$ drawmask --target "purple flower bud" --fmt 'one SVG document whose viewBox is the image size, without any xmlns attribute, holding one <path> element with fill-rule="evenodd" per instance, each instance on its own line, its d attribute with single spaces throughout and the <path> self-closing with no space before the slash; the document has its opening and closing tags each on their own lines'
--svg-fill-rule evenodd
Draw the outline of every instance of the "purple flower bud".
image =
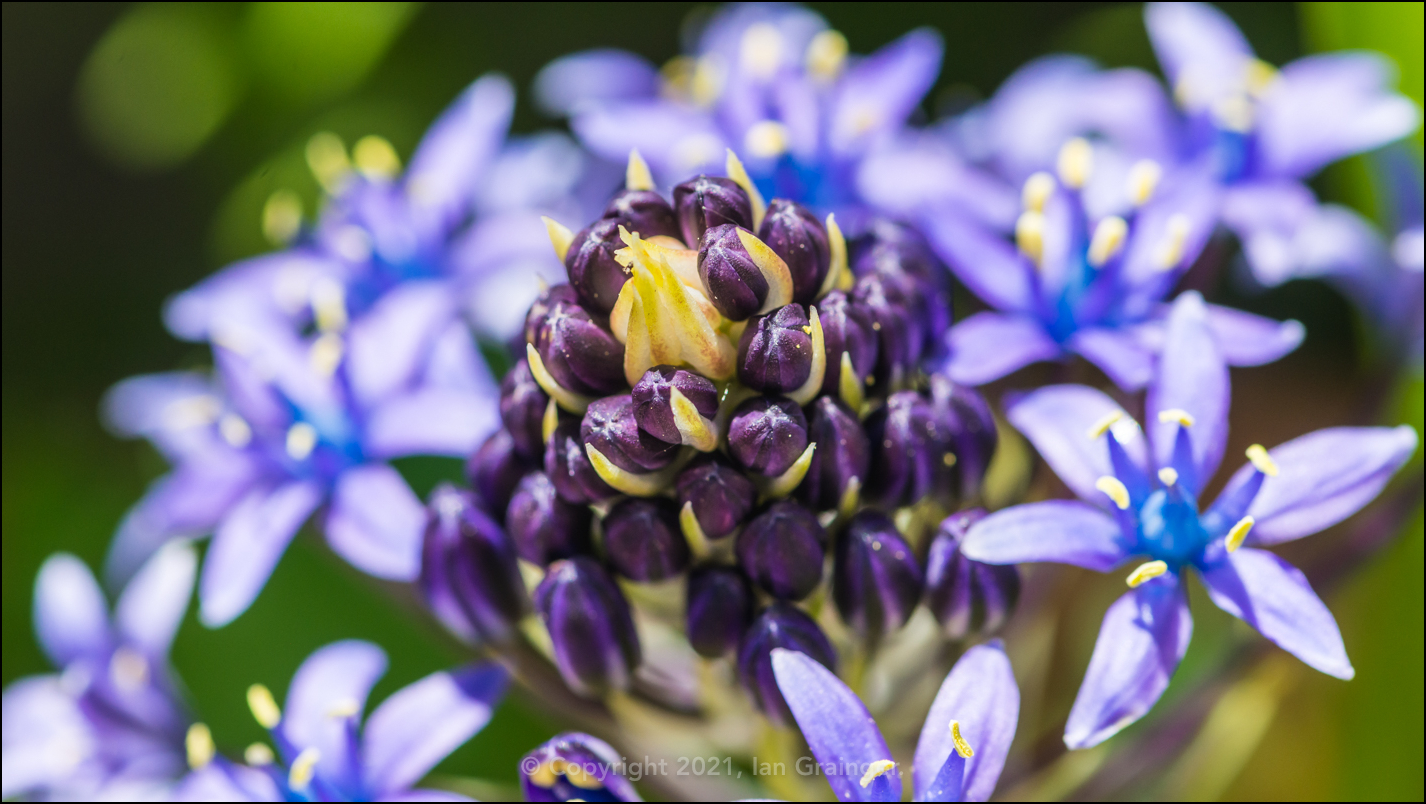
<svg viewBox="0 0 1426 804">
<path fill-rule="evenodd" d="M 844 291 L 834 290 L 816 304 L 824 334 L 826 353 L 826 371 L 821 391 L 828 394 L 837 394 L 840 390 L 842 353 L 847 353 L 858 380 L 865 382 L 875 369 L 879 343 L 874 318 L 866 308 L 852 301 Z"/>
<path fill-rule="evenodd" d="M 925 331 L 916 314 L 916 306 L 913 301 L 904 297 L 902 291 L 893 280 L 882 274 L 872 273 L 858 279 L 852 291 L 852 299 L 870 314 L 877 337 L 876 381 L 882 387 L 888 387 L 910 375 L 920 362 L 925 343 Z"/>
<path fill-rule="evenodd" d="M 636 421 L 631 394 L 623 394 L 596 400 L 587 409 L 581 425 L 581 438 L 585 444 L 598 450 L 611 462 L 620 468 L 630 472 L 643 473 L 658 470 L 669 464 L 677 456 L 678 446 L 661 440 L 641 429 Z"/>
<path fill-rule="evenodd" d="M 607 572 L 593 559 L 580 556 L 553 562 L 535 593 L 535 605 L 552 641 L 556 664 L 567 684 L 581 695 L 596 696 L 615 690 L 626 690 L 641 659 L 639 643 L 627 601 Z"/>
<path fill-rule="evenodd" d="M 660 581 L 684 571 L 689 562 L 689 549 L 680 527 L 678 506 L 667 498 L 626 498 L 611 509 L 603 521 L 605 553 L 611 566 L 617 573 L 636 581 Z"/>
<path fill-rule="evenodd" d="M 576 291 L 580 302 L 588 309 L 606 317 L 612 309 L 628 276 L 625 269 L 615 258 L 615 252 L 625 247 L 619 233 L 620 219 L 604 218 L 593 223 L 575 235 L 565 255 L 565 268 L 571 284 Z"/>
<path fill-rule="evenodd" d="M 622 345 L 578 304 L 574 302 L 572 291 L 547 296 L 543 317 L 532 325 L 527 317 L 527 333 L 533 328 L 535 336 L 532 342 L 549 372 L 561 387 L 582 395 L 598 395 L 613 392 L 626 386 L 623 368 L 624 351 Z"/>
<path fill-rule="evenodd" d="M 885 506 L 911 504 L 929 495 L 949 496 L 953 489 L 956 459 L 949 424 L 939 418 L 931 402 L 912 390 L 892 394 L 884 406 L 868 419 L 866 427 L 872 450 L 870 480 L 867 485 L 868 499 Z"/>
<path fill-rule="evenodd" d="M 752 581 L 774 597 L 785 600 L 800 600 L 812 592 L 822 579 L 826 540 L 825 531 L 813 513 L 794 501 L 784 500 L 772 504 L 769 508 L 749 522 L 737 538 L 735 550 L 739 564 Z"/>
<path fill-rule="evenodd" d="M 529 603 L 517 564 L 514 546 L 499 525 L 481 510 L 474 495 L 443 483 L 433 491 L 428 506 L 429 518 L 423 540 L 419 587 L 427 604 L 444 624 L 460 637 L 500 641 L 508 638 L 516 622 L 527 612 Z"/>
<path fill-rule="evenodd" d="M 738 375 L 740 382 L 752 388 L 769 393 L 784 393 L 796 390 L 807 382 L 811 372 L 813 355 L 811 329 L 806 309 L 801 304 L 788 304 L 768 314 L 754 318 L 747 323 L 739 344 Z"/>
<path fill-rule="evenodd" d="M 926 341 L 934 343 L 950 324 L 950 311 L 947 294 L 946 272 L 920 233 L 912 227 L 886 220 L 877 220 L 871 225 L 869 233 L 858 239 L 850 248 L 853 271 L 859 276 L 877 275 L 891 290 L 887 292 L 912 312 L 915 322 L 919 322 L 922 336 Z"/>
<path fill-rule="evenodd" d="M 554 486 L 560 498 L 571 504 L 584 505 L 612 497 L 617 494 L 598 474 L 589 462 L 580 433 L 581 419 L 561 414 L 559 424 L 546 445 L 544 459 L 544 471 Z"/>
<path fill-rule="evenodd" d="M 909 275 L 923 281 L 936 283 L 942 274 L 939 263 L 922 235 L 914 228 L 901 223 L 884 219 L 873 220 L 867 232 L 849 245 L 850 261 L 853 271 L 859 276 L 874 273 L 901 274 Z"/>
<path fill-rule="evenodd" d="M 946 517 L 929 547 L 927 560 L 925 602 L 949 638 L 958 640 L 974 635 L 989 635 L 999 630 L 1013 611 L 1020 592 L 1020 574 L 1014 565 L 990 565 L 968 559 L 960 552 L 960 543 L 971 526 L 987 514 L 983 509 L 972 509 Z"/>
<path fill-rule="evenodd" d="M 668 236 L 676 240 L 681 238 L 682 233 L 673 209 L 657 192 L 650 190 L 631 190 L 625 189 L 616 194 L 606 207 L 602 217 L 606 219 L 615 219 L 624 224 L 629 231 L 637 233 L 644 239 L 660 236 Z"/>
<path fill-rule="evenodd" d="M 731 179 L 701 175 L 674 187 L 673 203 L 682 232 L 683 242 L 692 248 L 698 247 L 706 230 L 726 224 L 732 224 L 751 231 L 753 224 L 751 202 L 746 192 Z"/>
<path fill-rule="evenodd" d="M 631 783 L 619 772 L 623 762 L 617 751 L 603 741 L 588 734 L 571 732 L 558 735 L 526 755 L 520 763 L 521 784 L 525 800 L 531 802 L 561 802 L 574 800 L 635 802 L 641 800 Z"/>
<path fill-rule="evenodd" d="M 801 304 L 811 303 L 822 286 L 830 266 L 830 248 L 826 229 L 810 210 L 794 202 L 784 199 L 773 199 L 769 205 L 758 233 L 759 238 L 787 263 L 792 277 L 794 301 Z"/>
<path fill-rule="evenodd" d="M 693 570 L 688 578 L 686 613 L 686 630 L 689 642 L 696 652 L 707 658 L 721 657 L 736 647 L 752 616 L 754 603 L 752 591 L 744 575 L 733 567 L 707 565 Z"/>
<path fill-rule="evenodd" d="M 923 583 L 922 572 L 911 547 L 902 537 L 889 517 L 877 511 L 866 510 L 855 515 L 839 538 L 835 547 L 832 594 L 843 621 L 864 640 L 875 644 L 885 635 L 902 627 L 910 617 L 921 596 Z"/>
<path fill-rule="evenodd" d="M 718 390 L 711 381 L 693 372 L 665 365 L 650 368 L 633 388 L 631 395 L 634 406 L 634 414 L 640 428 L 659 439 L 672 444 L 681 444 L 683 437 L 677 426 L 672 407 L 672 390 L 676 389 L 691 401 L 703 418 L 714 419 L 718 409 Z"/>
<path fill-rule="evenodd" d="M 526 360 L 521 359 L 504 378 L 501 384 L 500 412 L 502 421 L 512 440 L 516 451 L 527 461 L 537 461 L 543 450 L 543 419 L 549 399 L 534 379 Z"/>
<path fill-rule="evenodd" d="M 821 396 L 813 402 L 809 438 L 817 444 L 807 474 L 797 489 L 798 497 L 815 510 L 828 510 L 837 508 L 852 479 L 856 478 L 862 486 L 868 482 L 870 444 L 857 416 L 835 397 Z"/>
<path fill-rule="evenodd" d="M 732 533 L 750 515 L 756 499 L 756 490 L 752 482 L 718 455 L 710 454 L 700 457 L 679 474 L 676 483 L 679 506 L 691 504 L 694 516 L 705 536 L 711 539 L 722 538 Z"/>
<path fill-rule="evenodd" d="M 794 720 L 779 689 L 772 669 L 771 654 L 775 648 L 784 648 L 804 653 L 830 669 L 835 669 L 836 653 L 826 636 L 811 617 L 793 605 L 782 602 L 775 602 L 760 613 L 743 637 L 738 650 L 738 677 L 757 707 L 775 721 L 785 725 L 793 724 Z"/>
<path fill-rule="evenodd" d="M 780 475 L 793 465 L 805 450 L 808 442 L 807 421 L 800 407 L 793 401 L 784 397 L 757 397 L 743 402 L 736 410 L 730 422 L 728 438 L 730 453 L 737 464 L 751 472 L 770 477 Z"/>
<path fill-rule="evenodd" d="M 933 375 L 931 383 L 932 398 L 939 419 L 948 423 L 957 460 L 955 468 L 959 478 L 957 490 L 962 500 L 976 499 L 982 481 L 997 447 L 998 439 L 994 418 L 986 400 L 974 388 L 953 383 L 942 375 Z"/>
<path fill-rule="evenodd" d="M 770 288 L 766 278 L 752 258 L 741 238 L 739 226 L 728 224 L 709 228 L 698 245 L 698 270 L 712 303 L 721 314 L 732 320 L 745 320 L 757 312 L 766 301 Z"/>
<path fill-rule="evenodd" d="M 561 283 L 544 289 L 527 312 L 523 331 L 526 344 L 536 344 L 540 327 L 553 305 L 562 303 L 579 304 L 578 295 L 569 283 Z M 523 344 L 519 348 L 523 352 Z"/>
<path fill-rule="evenodd" d="M 506 510 L 511 496 L 520 480 L 532 467 L 516 451 L 513 438 L 508 431 L 501 429 L 490 436 L 469 459 L 466 468 L 467 477 L 488 511 L 498 514 Z"/>
<path fill-rule="evenodd" d="M 553 484 L 543 472 L 532 472 L 521 480 L 512 497 L 506 515 L 506 524 L 520 557 L 533 563 L 544 565 L 557 559 L 590 552 L 591 540 L 590 534 L 591 512 L 586 506 L 568 503 L 559 497 Z"/>
</svg>

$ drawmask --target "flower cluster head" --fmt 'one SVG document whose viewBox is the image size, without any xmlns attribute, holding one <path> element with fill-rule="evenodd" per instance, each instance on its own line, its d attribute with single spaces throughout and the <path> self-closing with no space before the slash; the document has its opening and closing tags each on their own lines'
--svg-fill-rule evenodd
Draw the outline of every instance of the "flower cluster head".
<svg viewBox="0 0 1426 804">
<path fill-rule="evenodd" d="M 1049 386 L 1026 394 L 1009 404 L 1008 417 L 1082 501 L 1045 501 L 1010 507 L 972 525 L 961 547 L 971 559 L 996 564 L 1053 561 L 1109 572 L 1136 554 L 1147 559 L 1128 575 L 1130 590 L 1110 607 L 1064 735 L 1070 748 L 1093 747 L 1141 717 L 1159 699 L 1187 648 L 1192 628 L 1184 577 L 1191 569 L 1200 575 L 1214 603 L 1319 671 L 1348 680 L 1354 675 L 1334 619 L 1301 572 L 1264 548 L 1313 534 L 1344 519 L 1372 500 L 1415 451 L 1418 437 L 1412 428 L 1331 428 L 1310 433 L 1269 450 L 1257 444 L 1247 449 L 1248 460 L 1211 504 L 1199 499 L 1224 455 L 1230 394 L 1228 370 L 1214 343 L 1202 298 L 1193 292 L 1179 297 L 1169 318 L 1164 355 L 1148 394 L 1143 428 L 1104 393 L 1082 386 Z"/>
<path fill-rule="evenodd" d="M 735 155 L 727 154 L 727 177 L 699 175 L 675 186 L 669 200 L 654 190 L 648 167 L 636 151 L 628 162 L 627 182 L 598 221 L 576 232 L 550 219 L 545 222 L 571 282 L 548 288 L 529 309 L 523 358 L 502 385 L 501 428 L 470 462 L 475 496 L 447 488 L 433 497 L 426 541 L 426 598 L 455 632 L 504 640 L 524 609 L 512 555 L 543 571 L 532 602 L 549 636 L 551 657 L 571 689 L 598 696 L 631 687 L 643 657 L 626 589 L 686 579 L 684 631 L 693 650 L 708 658 L 737 654 L 738 675 L 760 708 L 787 720 L 770 664 L 774 649 L 795 647 L 832 666 L 837 654 L 818 622 L 796 605 L 827 583 L 842 626 L 861 644 L 875 645 L 908 622 L 932 575 L 936 614 L 955 638 L 998 627 L 1015 601 L 1019 576 L 967 561 L 954 544 L 927 549 L 921 538 L 962 501 L 974 500 L 996 442 L 989 406 L 974 391 L 922 373 L 937 319 L 949 310 L 934 256 L 911 228 L 879 222 L 849 245 L 836 222 L 784 198 L 766 203 Z"/>
</svg>

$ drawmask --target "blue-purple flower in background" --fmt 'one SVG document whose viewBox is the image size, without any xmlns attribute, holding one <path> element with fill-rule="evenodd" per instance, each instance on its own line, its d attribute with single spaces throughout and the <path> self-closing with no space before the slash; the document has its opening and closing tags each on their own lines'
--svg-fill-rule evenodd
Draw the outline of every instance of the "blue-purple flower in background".
<svg viewBox="0 0 1426 804">
<path fill-rule="evenodd" d="M 385 672 L 388 658 L 378 646 L 357 639 L 327 644 L 307 658 L 295 673 L 282 709 L 265 686 L 255 683 L 246 696 L 254 717 L 269 732 L 275 750 L 260 742 L 247 748 L 242 765 L 217 758 L 198 767 L 180 786 L 176 797 L 187 800 L 366 801 L 464 801 L 469 799 L 447 791 L 413 788 L 441 760 L 484 728 L 504 693 L 508 674 L 493 664 L 473 664 L 451 671 L 434 673 L 395 692 L 362 719 L 369 690 Z M 265 786 L 250 782 L 253 770 L 269 781 Z"/>
<path fill-rule="evenodd" d="M 859 232 L 866 221 L 866 206 L 856 191 L 855 178 L 860 160 L 900 132 L 938 76 L 943 44 L 935 31 L 918 28 L 867 57 L 848 56 L 848 40 L 809 9 L 783 4 L 731 5 L 711 18 L 688 53 L 657 69 L 639 56 L 619 50 L 593 50 L 567 56 L 548 65 L 536 80 L 536 95 L 548 112 L 570 116 L 572 128 L 587 147 L 605 159 L 621 165 L 631 150 L 639 150 L 663 186 L 696 171 L 719 172 L 728 148 L 739 153 L 762 196 L 787 198 L 838 216 L 850 233 Z"/>
<path fill-rule="evenodd" d="M 388 292 L 369 310 L 340 331 L 306 335 L 271 326 L 230 327 L 222 344 L 215 345 L 216 377 L 187 372 L 129 378 L 109 392 L 104 408 L 111 428 L 122 435 L 147 437 L 174 466 L 127 515 L 109 551 L 108 574 L 117 583 L 168 538 L 213 535 L 200 586 L 202 621 L 213 626 L 225 624 L 250 606 L 298 529 L 324 503 L 321 527 L 331 547 L 357 568 L 381 578 L 412 581 L 418 573 L 420 544 L 426 517 L 422 504 L 387 459 L 414 454 L 466 457 L 498 423 L 497 391 L 464 323 L 451 313 L 455 303 L 441 282 L 412 280 Z"/>
<path fill-rule="evenodd" d="M 197 558 L 189 545 L 174 542 L 151 556 L 127 585 L 110 614 L 105 598 L 89 569 L 77 557 L 62 553 L 51 556 L 42 566 L 35 583 L 34 625 L 41 647 L 60 673 L 22 678 L 4 690 L 3 705 L 3 797 L 66 800 L 137 800 L 163 796 L 185 771 L 185 739 L 192 721 L 168 662 L 169 648 L 191 598 Z"/>
<path fill-rule="evenodd" d="M 1180 144 L 1183 161 L 1199 164 L 1224 187 L 1220 220 L 1238 235 L 1256 278 L 1264 285 L 1275 285 L 1299 275 L 1305 266 L 1293 241 L 1314 236 L 1317 207 L 1315 196 L 1303 182 L 1334 161 L 1381 146 L 1406 136 L 1418 127 L 1421 115 L 1413 102 L 1393 90 L 1396 69 L 1384 55 L 1365 52 L 1341 52 L 1304 57 L 1278 69 L 1258 58 L 1242 34 L 1224 13 L 1205 3 L 1152 3 L 1145 8 L 1146 25 L 1159 61 L 1185 117 Z"/>
<path fill-rule="evenodd" d="M 392 290 L 408 282 L 439 281 L 480 333 L 504 339 L 517 331 L 522 319 L 510 311 L 522 309 L 539 293 L 537 275 L 556 282 L 560 267 L 551 255 L 539 214 L 580 218 L 595 211 L 617 179 L 617 171 L 606 176 L 567 136 L 551 132 L 506 140 L 516 96 L 504 76 L 488 75 L 474 82 L 429 128 L 404 172 L 393 148 L 375 135 L 358 141 L 349 156 L 341 140 L 328 132 L 313 136 L 306 148 L 307 162 L 327 193 L 325 207 L 314 224 L 304 225 L 295 195 L 286 206 L 275 195 L 264 213 L 269 234 L 291 242 L 287 249 L 236 263 L 170 300 L 164 314 L 171 332 L 185 339 L 218 341 L 234 326 L 340 331 L 347 320 L 362 315 Z"/>
<path fill-rule="evenodd" d="M 1018 687 L 999 639 L 966 650 L 941 685 L 924 722 L 915 753 L 913 771 L 913 801 L 987 801 L 994 790 L 1016 731 L 1020 700 Z M 802 653 L 780 648 L 772 651 L 772 665 L 780 689 L 819 766 L 839 801 L 902 801 L 902 775 L 873 718 L 855 693 L 819 662 Z"/>
<path fill-rule="evenodd" d="M 1219 465 L 1225 449 L 1230 396 L 1228 372 L 1211 334 L 1206 307 L 1195 292 L 1177 299 L 1169 318 L 1163 355 L 1146 399 L 1147 444 L 1137 424 L 1108 395 L 1080 385 L 1039 388 L 1009 403 L 1007 417 L 1028 438 L 1064 482 L 1085 502 L 1051 500 L 1002 509 L 973 525 L 961 547 L 974 560 L 999 564 L 1052 561 L 1108 572 L 1135 554 L 1148 558 L 1127 577 L 1130 590 L 1109 608 L 1063 739 L 1071 749 L 1096 745 L 1144 715 L 1160 697 L 1188 646 L 1192 628 L 1184 575 L 1191 568 L 1201 574 L 1212 601 L 1319 671 L 1348 680 L 1354 675 L 1336 624 L 1301 572 L 1263 548 L 1303 537 L 1338 523 L 1371 501 L 1415 451 L 1418 437 L 1410 427 L 1330 428 L 1305 435 L 1269 450 L 1255 444 L 1247 452 L 1250 462 L 1235 473 L 1213 504 L 1200 506 L 1199 497 Z"/>
<path fill-rule="evenodd" d="M 864 163 L 859 180 L 865 196 L 878 207 L 916 221 L 958 278 L 992 308 L 959 322 L 945 337 L 944 371 L 957 382 L 981 385 L 1035 362 L 1082 355 L 1123 388 L 1133 390 L 1146 385 L 1163 342 L 1165 303 L 1207 244 L 1218 220 L 1222 191 L 1212 175 L 1179 159 L 1173 109 L 1154 78 L 1133 68 L 1101 72 L 1083 58 L 1060 56 L 1038 60 L 1016 72 L 987 103 L 875 154 Z M 1266 364 L 1295 349 L 1305 334 L 1298 321 L 1280 322 L 1213 305 L 1208 318 L 1225 359 L 1238 366 Z"/>
</svg>

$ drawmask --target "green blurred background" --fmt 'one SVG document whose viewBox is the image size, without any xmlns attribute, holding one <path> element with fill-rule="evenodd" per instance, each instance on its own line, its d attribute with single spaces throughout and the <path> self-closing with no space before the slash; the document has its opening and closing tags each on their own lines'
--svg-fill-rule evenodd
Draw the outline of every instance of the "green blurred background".
<svg viewBox="0 0 1426 804">
<path fill-rule="evenodd" d="M 310 215 L 320 192 L 304 165 L 301 148 L 316 131 L 334 130 L 349 143 L 369 132 L 385 136 L 407 157 L 428 121 L 475 76 L 494 69 L 508 74 L 522 93 L 514 131 L 530 132 L 551 126 L 528 102 L 528 86 L 539 67 L 560 54 L 593 46 L 628 47 L 660 63 L 676 54 L 683 23 L 711 8 L 686 4 L 531 5 L 297 4 L 240 3 L 219 5 L 3 5 L 3 682 L 48 669 L 30 634 L 30 599 L 34 573 L 48 553 L 71 550 L 97 568 L 118 518 L 165 466 L 151 448 L 110 438 L 97 422 L 97 402 L 107 386 L 130 374 L 204 365 L 204 349 L 170 339 L 158 318 L 162 300 L 236 258 L 262 251 L 261 206 L 276 188 L 296 190 Z M 1192 749 L 1157 795 L 1220 798 L 1423 798 L 1423 553 L 1419 515 L 1404 537 L 1329 597 L 1359 674 L 1345 685 L 1288 662 L 1255 671 L 1239 688 L 1254 716 L 1223 746 Z M 224 630 L 209 631 L 189 617 L 173 655 L 200 714 L 225 749 L 259 738 L 241 694 L 255 680 L 280 690 L 308 652 L 334 639 L 361 636 L 387 647 L 393 662 L 376 698 L 459 658 L 443 640 L 305 534 L 295 544 L 253 609 Z M 972 93 L 984 97 L 1026 59 L 1063 49 L 1091 54 L 1109 65 L 1154 66 L 1137 4 L 923 5 L 813 5 L 864 54 L 918 25 L 932 25 L 946 36 L 946 61 L 927 113 Z M 1368 382 L 1357 325 L 1340 297 L 1316 284 L 1298 283 L 1238 302 L 1254 310 L 1303 319 L 1311 335 L 1302 350 L 1275 367 L 1236 374 L 1235 431 L 1272 444 L 1321 426 L 1377 417 L 1354 406 L 1352 390 Z M 1238 4 L 1227 8 L 1264 58 L 1278 65 L 1309 51 L 1350 47 L 1380 48 L 1400 63 L 1403 89 L 1420 104 L 1422 95 L 1422 5 Z M 514 784 L 518 756 L 558 728 L 520 700 L 511 700 L 488 729 L 445 762 L 440 771 Z M 1374 212 L 1365 167 L 1347 163 L 1318 180 L 1323 195 Z M 1240 635 L 1226 616 L 1194 600 L 1198 632 L 1186 669 Z M 422 494 L 439 478 L 459 472 L 454 461 L 405 465 Z M 1404 413 L 1420 425 L 1420 381 L 1398 394 Z"/>
</svg>

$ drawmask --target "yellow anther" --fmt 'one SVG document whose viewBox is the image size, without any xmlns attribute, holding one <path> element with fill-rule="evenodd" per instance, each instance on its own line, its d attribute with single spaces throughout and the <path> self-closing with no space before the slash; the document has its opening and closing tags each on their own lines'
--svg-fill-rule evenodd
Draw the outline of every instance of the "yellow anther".
<svg viewBox="0 0 1426 804">
<path fill-rule="evenodd" d="M 303 750 L 292 763 L 289 770 L 288 781 L 289 787 L 297 791 L 305 790 L 313 779 L 316 765 L 321 757 L 320 751 L 315 747 L 310 747 Z"/>
<path fill-rule="evenodd" d="M 1232 527 L 1226 536 L 1224 542 L 1226 550 L 1230 553 L 1234 552 L 1241 547 L 1255 523 L 1255 518 L 1251 516 L 1245 516 Z"/>
<path fill-rule="evenodd" d="M 1277 464 L 1261 444 L 1253 444 L 1246 451 L 1246 456 L 1257 470 L 1270 477 L 1277 476 L 1279 472 Z"/>
<path fill-rule="evenodd" d="M 110 677 L 117 686 L 126 691 L 136 691 L 148 681 L 150 669 L 148 660 L 141 654 L 126 647 L 121 647 L 114 652 L 111 658 L 109 666 Z"/>
<path fill-rule="evenodd" d="M 1022 204 L 1026 211 L 1042 212 L 1046 203 L 1056 186 L 1056 181 L 1049 173 L 1041 171 L 1033 174 L 1025 181 L 1022 190 Z"/>
<path fill-rule="evenodd" d="M 964 737 L 961 731 L 959 720 L 951 720 L 949 726 L 956 752 L 964 759 L 968 759 L 974 756 L 974 752 L 972 747 Z"/>
<path fill-rule="evenodd" d="M 1167 423 L 1176 422 L 1185 427 L 1190 427 L 1194 425 L 1195 421 L 1192 415 L 1181 409 L 1167 409 L 1158 412 L 1158 421 L 1161 423 Z"/>
<path fill-rule="evenodd" d="M 199 770 L 207 766 L 212 760 L 215 754 L 215 748 L 210 729 L 204 723 L 193 723 L 186 732 L 185 743 L 187 761 L 191 769 Z"/>
<path fill-rule="evenodd" d="M 649 166 L 637 149 L 631 149 L 626 169 L 626 189 L 633 190 L 654 190 L 654 183 Z M 546 219 L 548 228 L 550 221 Z"/>
<path fill-rule="evenodd" d="M 352 170 L 342 139 L 330 132 L 319 132 L 308 141 L 305 151 L 306 160 L 312 173 L 328 194 L 334 194 L 339 188 L 341 183 Z"/>
<path fill-rule="evenodd" d="M 1248 94 L 1255 98 L 1261 98 L 1266 92 L 1278 76 L 1278 71 L 1274 66 L 1260 59 L 1249 59 L 1246 64 L 1244 80 Z"/>
<path fill-rule="evenodd" d="M 1040 212 L 1028 211 L 1021 214 L 1017 220 L 1015 229 L 1016 241 L 1019 250 L 1038 266 L 1043 255 L 1044 225 L 1044 217 Z"/>
<path fill-rule="evenodd" d="M 873 781 L 889 772 L 891 770 L 896 767 L 896 763 L 888 759 L 881 759 L 873 762 L 869 764 L 866 771 L 860 779 L 860 784 L 862 788 L 868 787 Z"/>
<path fill-rule="evenodd" d="M 1234 94 L 1216 101 L 1212 108 L 1212 115 L 1219 126 L 1225 130 L 1238 133 L 1246 133 L 1252 130 L 1255 120 L 1255 108 L 1253 103 L 1246 94 Z"/>
<path fill-rule="evenodd" d="M 344 355 L 344 343 L 341 336 L 331 331 L 318 337 L 312 344 L 309 350 L 309 363 L 315 373 L 322 377 L 330 377 L 334 375 Z"/>
<path fill-rule="evenodd" d="M 282 246 L 292 241 L 300 230 L 302 219 L 302 203 L 300 197 L 291 190 L 279 189 L 271 194 L 264 205 L 262 216 L 262 230 L 265 236 L 273 245 Z"/>
<path fill-rule="evenodd" d="M 712 104 L 719 96 L 723 87 L 725 70 L 722 61 L 715 56 L 710 54 L 697 60 L 692 75 L 690 90 L 692 101 L 701 106 L 707 106 Z"/>
<path fill-rule="evenodd" d="M 588 771 L 579 763 L 565 761 L 560 769 L 568 782 L 577 788 L 589 790 L 597 790 L 603 788 L 604 784 L 592 773 Z"/>
<path fill-rule="evenodd" d="M 273 751 L 264 743 L 252 743 L 244 751 L 244 762 L 253 768 L 264 767 L 273 763 L 275 759 Z"/>
<path fill-rule="evenodd" d="M 1176 268 L 1181 262 L 1184 256 L 1184 251 L 1191 221 L 1186 216 L 1180 213 L 1172 216 L 1167 223 L 1167 231 L 1156 255 L 1156 263 L 1159 270 L 1166 271 Z"/>
<path fill-rule="evenodd" d="M 248 689 L 246 695 L 248 705 L 256 721 L 266 729 L 275 728 L 281 720 L 281 711 L 268 688 L 261 684 L 253 684 Z"/>
<path fill-rule="evenodd" d="M 783 36 L 773 24 L 763 22 L 751 25 L 744 31 L 740 45 L 740 64 L 743 70 L 754 77 L 764 79 L 772 77 L 776 72 L 781 62 L 783 46 Z"/>
<path fill-rule="evenodd" d="M 1095 487 L 1111 499 L 1120 510 L 1125 510 L 1129 507 L 1130 501 L 1129 493 L 1125 485 L 1118 478 L 1111 476 L 1102 476 L 1096 480 Z"/>
<path fill-rule="evenodd" d="M 401 172 L 401 162 L 393 146 L 384 138 L 377 135 L 368 135 L 357 142 L 353 149 L 353 159 L 358 170 L 368 179 L 386 181 L 394 178 Z"/>
<path fill-rule="evenodd" d="M 251 441 L 252 433 L 251 429 L 244 419 L 234 414 L 230 413 L 224 415 L 219 421 L 218 426 L 219 432 L 226 442 L 232 446 L 239 449 L 243 448 Z"/>
<path fill-rule="evenodd" d="M 1116 216 L 1108 216 L 1100 221 L 1096 227 L 1088 251 L 1087 258 L 1090 265 L 1095 268 L 1100 268 L 1121 251 L 1128 233 L 1128 225 L 1123 218 Z"/>
<path fill-rule="evenodd" d="M 556 760 L 541 763 L 535 767 L 535 769 L 528 774 L 529 781 L 537 786 L 547 789 L 552 788 L 557 782 L 557 774 L 553 764 Z"/>
<path fill-rule="evenodd" d="M 287 454 L 295 461 L 305 460 L 311 453 L 317 444 L 318 436 L 316 429 L 310 424 L 305 422 L 298 422 L 289 429 L 286 436 L 285 447 Z"/>
<path fill-rule="evenodd" d="M 1147 581 L 1165 574 L 1168 570 L 1166 562 L 1159 560 L 1144 563 L 1131 572 L 1126 581 L 1127 585 L 1131 588 L 1135 588 Z"/>
<path fill-rule="evenodd" d="M 1060 149 L 1057 160 L 1057 172 L 1062 183 L 1071 188 L 1081 188 L 1087 183 L 1093 167 L 1093 150 L 1091 145 L 1086 139 L 1077 137 L 1066 142 Z"/>
<path fill-rule="evenodd" d="M 313 282 L 310 293 L 311 305 L 318 329 L 324 332 L 335 332 L 344 329 L 347 323 L 347 315 L 345 301 L 345 291 L 342 285 L 330 277 L 321 277 Z"/>
<path fill-rule="evenodd" d="M 1093 440 L 1102 437 L 1111 427 L 1124 418 L 1125 414 L 1122 410 L 1115 410 L 1106 414 L 1087 430 L 1087 437 Z"/>
<path fill-rule="evenodd" d="M 1166 487 L 1171 487 L 1175 485 L 1179 478 L 1179 473 L 1173 467 L 1165 467 L 1158 470 L 1157 475 L 1162 484 Z"/>
<path fill-rule="evenodd" d="M 1149 159 L 1144 159 L 1135 163 L 1130 169 L 1127 180 L 1127 190 L 1129 198 L 1136 207 L 1142 206 L 1148 202 L 1152 197 L 1162 176 L 1162 168 L 1156 161 Z"/>
<path fill-rule="evenodd" d="M 786 152 L 788 147 L 788 137 L 787 128 L 781 123 L 770 120 L 763 120 L 751 125 L 744 136 L 744 149 L 754 157 L 769 159 L 777 157 Z"/>
<path fill-rule="evenodd" d="M 352 698 L 344 698 L 333 703 L 326 713 L 329 718 L 338 719 L 342 719 L 355 716 L 360 713 L 361 709 L 359 702 Z"/>
<path fill-rule="evenodd" d="M 840 72 L 845 62 L 849 49 L 847 38 L 838 31 L 828 29 L 820 32 L 813 37 L 808 46 L 805 55 L 806 70 L 816 77 L 823 79 L 834 79 Z"/>
</svg>

